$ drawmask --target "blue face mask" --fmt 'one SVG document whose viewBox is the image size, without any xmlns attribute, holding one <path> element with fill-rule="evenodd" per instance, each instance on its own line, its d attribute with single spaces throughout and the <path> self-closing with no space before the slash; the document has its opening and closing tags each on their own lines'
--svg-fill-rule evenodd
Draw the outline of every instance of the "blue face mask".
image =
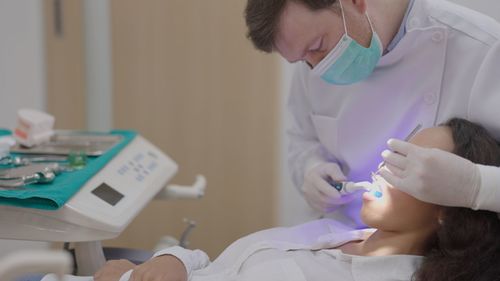
<svg viewBox="0 0 500 281">
<path fill-rule="evenodd" d="M 348 35 L 344 14 L 341 2 L 340 0 L 345 32 L 337 45 L 330 51 L 328 55 L 319 62 L 312 70 L 313 75 L 319 76 L 328 83 L 338 85 L 347 85 L 362 81 L 371 75 L 379 60 L 382 55 L 382 45 L 380 39 L 374 30 L 368 15 L 368 19 L 372 32 L 372 37 L 370 45 L 367 49 L 358 43 Z"/>
</svg>

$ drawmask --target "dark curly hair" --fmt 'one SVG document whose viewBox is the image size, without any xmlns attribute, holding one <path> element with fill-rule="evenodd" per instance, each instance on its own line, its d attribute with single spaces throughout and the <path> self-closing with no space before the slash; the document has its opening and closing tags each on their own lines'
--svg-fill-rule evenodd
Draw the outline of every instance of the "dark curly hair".
<svg viewBox="0 0 500 281">
<path fill-rule="evenodd" d="M 482 210 L 476 211 L 465 208 L 446 207 L 443 211 L 442 223 L 438 229 L 434 240 L 420 268 L 415 272 L 413 280 L 418 281 L 491 281 L 500 280 L 500 221 L 497 213 Z M 451 128 L 454 144 L 454 153 L 475 163 L 493 166 L 500 166 L 500 150 L 496 141 L 483 127 L 463 119 L 455 118 L 442 125 Z"/>
<path fill-rule="evenodd" d="M 331 7 L 339 0 L 248 0 L 245 11 L 245 19 L 248 30 L 247 36 L 253 43 L 256 48 L 262 51 L 269 53 L 273 52 L 278 23 L 285 7 L 288 2 L 295 2 L 303 4 L 311 10 L 314 11 Z"/>
</svg>

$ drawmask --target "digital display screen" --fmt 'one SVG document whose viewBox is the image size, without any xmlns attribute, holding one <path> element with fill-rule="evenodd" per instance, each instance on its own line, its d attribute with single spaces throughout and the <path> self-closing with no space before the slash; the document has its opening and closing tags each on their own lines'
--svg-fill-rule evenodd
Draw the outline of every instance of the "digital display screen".
<svg viewBox="0 0 500 281">
<path fill-rule="evenodd" d="M 106 183 L 102 183 L 102 184 L 93 190 L 91 192 L 99 198 L 111 205 L 114 206 L 125 196 L 108 185 Z"/>
</svg>

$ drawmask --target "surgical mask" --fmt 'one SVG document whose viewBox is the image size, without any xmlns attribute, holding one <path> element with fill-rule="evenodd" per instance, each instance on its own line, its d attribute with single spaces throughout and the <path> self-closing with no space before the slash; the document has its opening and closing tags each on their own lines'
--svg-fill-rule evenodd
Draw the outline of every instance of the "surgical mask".
<svg viewBox="0 0 500 281">
<path fill-rule="evenodd" d="M 340 2 L 345 33 L 339 42 L 319 64 L 314 67 L 312 71 L 313 75 L 319 76 L 328 83 L 336 85 L 347 85 L 362 81 L 371 75 L 379 60 L 382 55 L 382 44 L 376 32 L 374 30 L 370 18 L 367 16 L 372 32 L 372 37 L 370 45 L 367 49 L 358 43 L 348 35 L 344 13 L 341 1 Z"/>
</svg>

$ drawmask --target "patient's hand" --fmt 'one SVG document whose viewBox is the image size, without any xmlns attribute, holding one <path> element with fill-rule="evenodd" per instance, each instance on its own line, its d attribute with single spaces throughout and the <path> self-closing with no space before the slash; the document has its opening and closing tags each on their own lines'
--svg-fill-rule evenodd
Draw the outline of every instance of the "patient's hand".
<svg viewBox="0 0 500 281">
<path fill-rule="evenodd" d="M 132 263 L 127 260 L 113 260 L 107 262 L 94 276 L 94 281 L 118 281 L 123 274 L 128 271 L 136 267 L 136 265 Z"/>
<path fill-rule="evenodd" d="M 133 272 L 129 281 L 187 281 L 187 273 L 186 269 L 184 265 L 180 260 L 175 257 L 171 255 L 165 255 L 156 257 L 136 267 Z"/>
</svg>

